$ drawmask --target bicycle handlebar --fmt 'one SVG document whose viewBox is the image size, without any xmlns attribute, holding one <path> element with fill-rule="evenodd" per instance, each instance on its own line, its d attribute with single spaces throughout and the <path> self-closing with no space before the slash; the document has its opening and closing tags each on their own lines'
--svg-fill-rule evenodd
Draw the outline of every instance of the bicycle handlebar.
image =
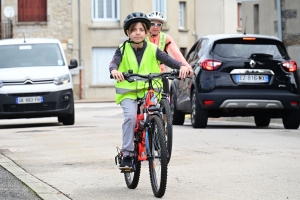
<svg viewBox="0 0 300 200">
<path fill-rule="evenodd" d="M 152 80 L 156 78 L 161 78 L 165 77 L 171 80 L 177 79 L 181 79 L 177 76 L 179 76 L 179 70 L 175 69 L 170 72 L 155 73 L 151 73 L 147 75 L 135 74 L 128 72 L 122 72 L 123 75 L 126 81 L 131 82 L 138 80 Z M 113 79 L 112 75 L 110 75 L 110 78 Z"/>
</svg>

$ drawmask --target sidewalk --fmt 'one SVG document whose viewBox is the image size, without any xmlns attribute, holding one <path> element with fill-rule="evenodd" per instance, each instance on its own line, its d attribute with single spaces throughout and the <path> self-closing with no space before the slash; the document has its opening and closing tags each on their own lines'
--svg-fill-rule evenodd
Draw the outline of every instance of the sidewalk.
<svg viewBox="0 0 300 200">
<path fill-rule="evenodd" d="M 47 200 L 71 200 L 67 197 L 59 191 L 45 183 L 28 173 L 15 163 L 4 155 L 0 153 L 0 199 L 11 200 L 42 200 L 40 199 Z"/>
</svg>

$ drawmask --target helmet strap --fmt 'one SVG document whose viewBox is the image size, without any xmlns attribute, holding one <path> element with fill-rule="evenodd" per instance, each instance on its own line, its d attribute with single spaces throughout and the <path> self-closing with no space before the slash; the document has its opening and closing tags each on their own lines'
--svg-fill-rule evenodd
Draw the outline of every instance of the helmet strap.
<svg viewBox="0 0 300 200">
<path fill-rule="evenodd" d="M 142 42 L 137 43 L 133 41 L 132 42 L 129 38 L 128 43 L 139 44 L 144 42 L 146 40 L 140 41 Z"/>
</svg>

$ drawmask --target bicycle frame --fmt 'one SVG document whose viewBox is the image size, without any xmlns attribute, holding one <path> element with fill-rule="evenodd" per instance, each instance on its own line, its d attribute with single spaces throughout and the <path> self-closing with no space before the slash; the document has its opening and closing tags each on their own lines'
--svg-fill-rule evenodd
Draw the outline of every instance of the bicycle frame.
<svg viewBox="0 0 300 200">
<path fill-rule="evenodd" d="M 154 78 L 158 78 L 163 76 L 167 76 L 170 78 L 168 79 L 173 79 L 178 76 L 178 71 L 174 70 L 173 72 L 167 72 L 161 73 L 157 75 L 144 75 L 128 73 L 123 73 L 124 76 L 127 81 L 132 82 L 137 80 L 131 79 L 130 78 L 131 76 L 135 76 L 140 77 L 146 79 L 148 79 L 149 84 L 147 92 L 142 100 L 142 105 L 139 105 L 138 111 L 136 119 L 136 125 L 134 130 L 135 136 L 135 143 L 137 143 L 138 148 L 138 152 L 134 151 L 137 153 L 137 160 L 135 161 L 143 161 L 148 160 L 153 156 L 149 149 L 148 134 L 149 127 L 150 117 L 154 115 L 158 115 L 163 120 L 162 112 L 161 108 L 156 106 L 156 102 L 152 99 L 157 97 L 156 96 L 153 86 L 152 82 Z M 118 154 L 115 159 L 117 165 L 117 156 L 119 159 L 119 164 L 120 162 L 120 157 L 122 154 L 122 152 L 118 150 Z M 139 128 L 141 121 L 144 121 L 144 126 L 142 130 L 139 130 Z M 137 134 L 142 134 L 142 136 L 140 140 L 138 139 L 139 135 Z M 121 172 L 127 172 L 129 171 L 125 170 Z M 136 170 L 134 168 L 133 166 L 132 170 Z M 142 133 L 138 132 L 142 131 Z"/>
<path fill-rule="evenodd" d="M 149 112 L 151 106 L 155 106 L 156 107 L 156 103 L 152 101 L 152 98 L 155 98 L 154 89 L 150 87 L 151 83 L 149 86 L 149 89 L 146 95 L 146 98 L 143 105 L 140 105 L 140 107 L 143 106 L 142 109 L 143 112 L 139 113 L 141 114 L 137 114 L 137 119 L 136 126 L 134 131 L 137 133 L 139 132 L 139 127 L 142 120 L 144 120 L 144 128 L 142 132 L 142 138 L 141 142 L 138 142 L 138 161 L 143 161 L 147 160 L 148 156 L 151 156 L 149 151 L 148 134 L 148 126 L 149 118 L 152 114 L 153 116 L 153 112 Z M 162 112 L 160 108 L 155 108 L 154 111 Z M 146 151 L 146 155 L 145 153 Z"/>
</svg>

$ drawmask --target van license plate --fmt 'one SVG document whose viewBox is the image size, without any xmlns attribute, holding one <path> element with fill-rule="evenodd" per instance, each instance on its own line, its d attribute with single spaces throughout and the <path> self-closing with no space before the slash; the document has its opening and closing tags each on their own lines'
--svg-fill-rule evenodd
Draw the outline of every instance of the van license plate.
<svg viewBox="0 0 300 200">
<path fill-rule="evenodd" d="M 236 75 L 236 81 L 239 82 L 254 83 L 264 83 L 269 82 L 269 78 L 268 75 Z"/>
<path fill-rule="evenodd" d="M 43 97 L 41 96 L 37 96 L 33 97 L 20 97 L 16 98 L 16 104 L 22 104 L 37 103 L 42 103 L 43 101 Z"/>
</svg>

